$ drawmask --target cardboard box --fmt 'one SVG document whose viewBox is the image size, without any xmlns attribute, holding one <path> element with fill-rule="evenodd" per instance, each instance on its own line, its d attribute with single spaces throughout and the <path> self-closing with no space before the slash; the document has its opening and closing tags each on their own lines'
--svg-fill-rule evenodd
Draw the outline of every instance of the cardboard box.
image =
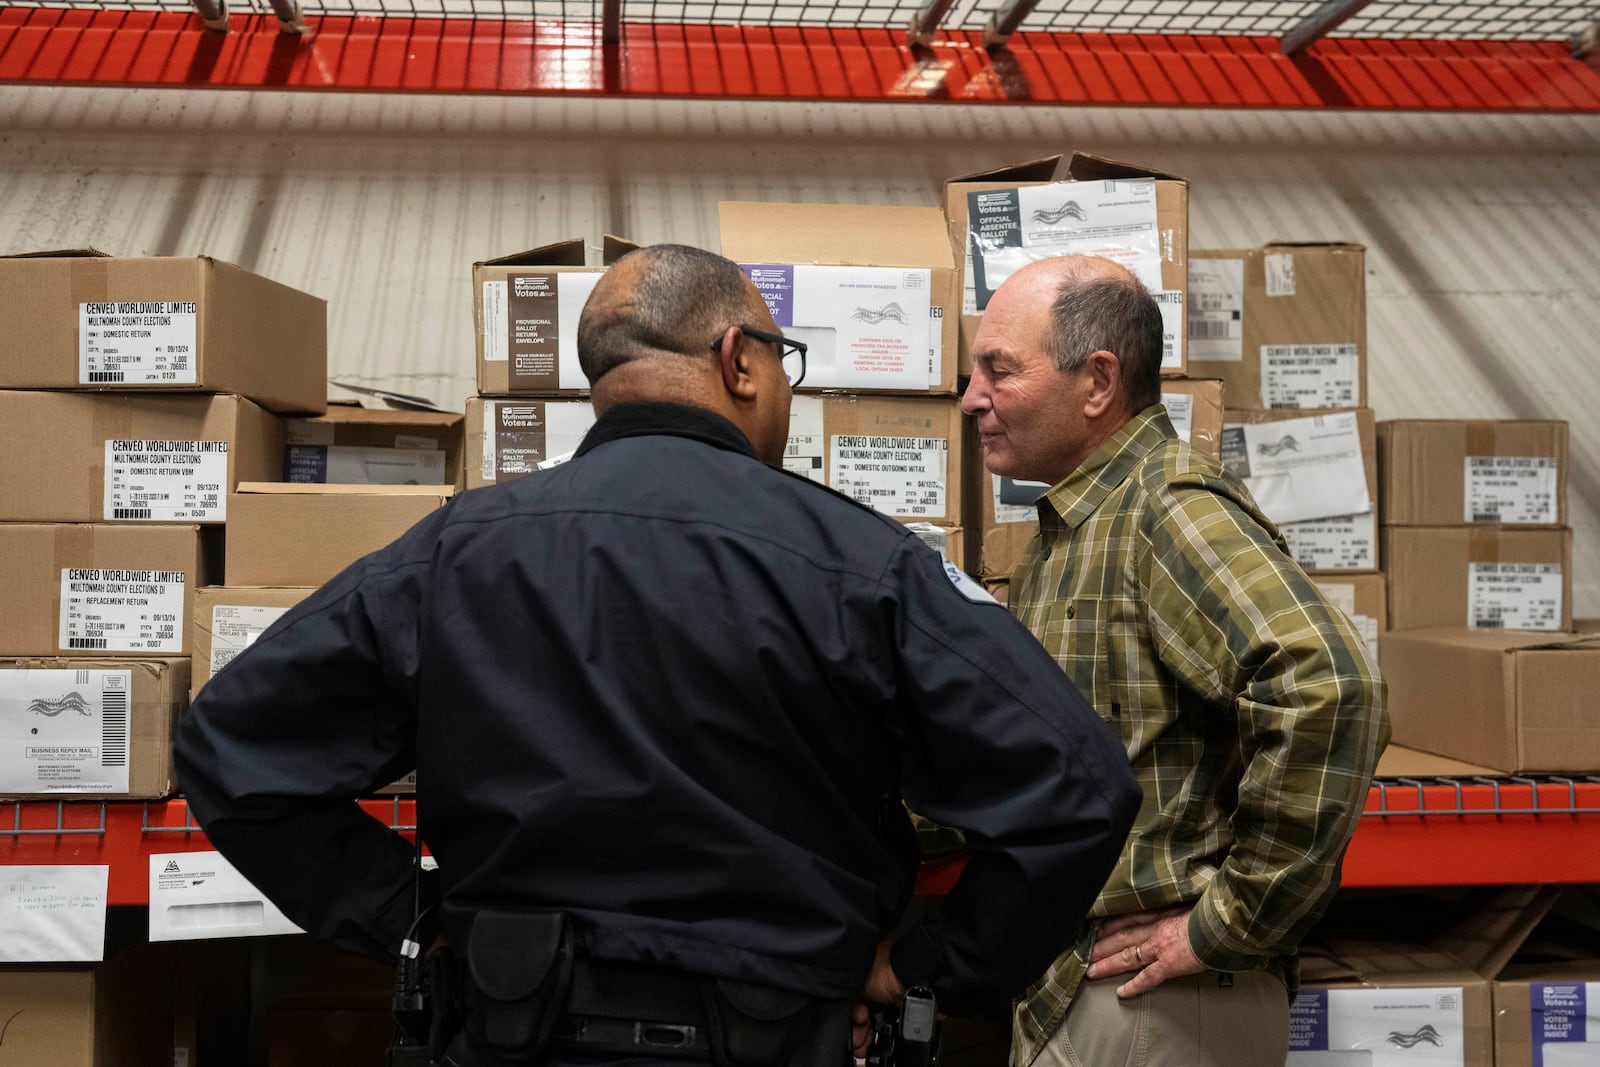
<svg viewBox="0 0 1600 1067">
<path fill-rule="evenodd" d="M 1511 633 L 1458 628 L 1405 631 L 1391 630 L 1380 639 L 1382 669 L 1386 679 L 1394 743 L 1511 773 L 1600 773 L 1600 720 L 1594 715 L 1594 694 L 1600 686 L 1600 640 L 1591 635 Z"/>
<path fill-rule="evenodd" d="M 1041 174 L 1043 160 L 1006 171 L 989 171 L 946 184 L 946 202 L 951 236 L 963 265 L 962 317 L 980 317 L 990 295 L 1004 279 L 1027 262 L 1067 254 L 1097 255 L 1120 262 L 1138 275 L 1162 308 L 1165 340 L 1162 373 L 1180 376 L 1189 372 L 1186 354 L 1185 295 L 1188 282 L 1188 188 L 1186 180 L 1141 166 L 1075 153 L 1067 165 L 1068 182 L 1046 183 L 996 178 L 1003 173 Z M 970 337 L 977 332 L 973 323 L 963 369 L 970 374 Z"/>
<path fill-rule="evenodd" d="M 390 1006 L 395 978 L 390 968 L 358 956 L 336 952 L 298 940 L 278 943 L 268 965 L 279 978 L 278 988 L 284 990 L 273 997 L 266 1009 L 267 1037 L 266 1067 L 301 1067 L 308 1064 L 378 1064 L 384 1061 L 384 1052 L 394 1031 Z"/>
<path fill-rule="evenodd" d="M 965 458 L 966 470 L 965 494 L 971 511 L 966 524 L 977 532 L 969 541 L 968 569 L 982 579 L 1009 577 L 1038 528 L 1037 509 L 1031 501 L 1049 487 L 1036 483 L 1019 483 L 989 473 L 984 465 L 984 456 L 975 431 L 967 435 L 973 444 Z M 1221 403 L 1221 383 L 1213 379 L 1163 378 L 1162 397 L 1178 435 L 1200 451 L 1219 456 L 1225 415 Z"/>
<path fill-rule="evenodd" d="M 1567 523 L 1568 423 L 1554 420 L 1467 420 L 1419 419 L 1382 421 L 1378 425 L 1382 518 L 1384 525 L 1427 525 L 1490 524 L 1560 526 Z"/>
<path fill-rule="evenodd" d="M 103 963 L 83 966 L 0 966 L 0 1023 L 4 1023 L 0 1063 L 30 1067 L 172 1067 L 174 1060 L 174 997 L 172 951 L 168 946 L 132 945 Z"/>
<path fill-rule="evenodd" d="M 1256 250 L 1191 250 L 1189 266 L 1189 370 L 1191 374 L 1220 377 L 1225 381 L 1228 406 L 1242 408 L 1347 408 L 1367 405 L 1367 345 L 1364 247 L 1357 244 L 1274 242 Z"/>
<path fill-rule="evenodd" d="M 1572 535 L 1569 529 L 1523 529 L 1496 527 L 1384 527 L 1382 538 L 1388 578 L 1389 630 L 1463 626 L 1485 629 L 1564 631 L 1571 630 L 1572 592 Z"/>
<path fill-rule="evenodd" d="M 0 657 L 0 777 L 0 798 L 93 798 L 158 799 L 170 795 L 174 787 L 170 734 L 188 703 L 190 660 L 186 657 L 141 660 L 92 658 Z"/>
<path fill-rule="evenodd" d="M 285 481 L 308 483 L 381 484 L 462 484 L 463 416 L 459 413 L 387 409 L 371 409 L 349 405 L 330 405 L 326 414 L 315 418 L 286 420 L 286 448 L 281 469 L 269 475 L 241 480 L 270 480 L 281 476 Z"/>
<path fill-rule="evenodd" d="M 231 586 L 321 586 L 355 561 L 393 542 L 423 518 L 446 503 L 453 493 L 452 486 L 316 485 L 281 483 L 243 483 L 230 501 L 230 520 L 227 530 L 228 579 Z"/>
<path fill-rule="evenodd" d="M 718 205 L 722 254 L 742 265 L 766 300 L 782 333 L 810 345 L 801 391 L 832 389 L 880 392 L 954 394 L 958 391 L 956 309 L 959 285 L 941 212 L 930 207 L 724 202 Z"/>
<path fill-rule="evenodd" d="M 617 259 L 639 246 L 619 237 L 604 236 L 601 265 L 587 266 L 584 240 L 574 239 L 475 263 L 472 271 L 478 393 L 494 395 L 587 395 L 589 385 L 577 358 L 576 329 L 581 312 L 601 273 Z"/>
<path fill-rule="evenodd" d="M 0 524 L 0 605 L 0 656 L 50 656 L 60 654 L 157 658 L 189 655 L 187 620 L 193 611 L 193 590 L 208 581 L 213 570 L 199 527 L 190 525 Z"/>
<path fill-rule="evenodd" d="M 465 487 L 476 488 L 514 478 L 571 455 L 597 418 L 588 399 L 550 400 L 473 397 L 466 401 L 465 432 Z"/>
<path fill-rule="evenodd" d="M 1379 651 L 1379 638 L 1387 628 L 1387 601 L 1386 578 L 1380 573 L 1333 576 L 1324 574 L 1315 578 L 1315 583 L 1330 601 L 1349 615 L 1366 642 L 1376 663 Z"/>
<path fill-rule="evenodd" d="M 275 587 L 207 586 L 196 590 L 190 640 L 193 664 L 190 682 L 190 695 L 197 694 L 213 674 L 227 664 L 285 612 L 315 591 L 314 587 Z"/>
<path fill-rule="evenodd" d="M 75 251 L 0 258 L 0 350 L 8 354 L 0 364 L 0 388 L 235 392 L 279 413 L 322 413 L 326 403 L 326 301 L 210 257 L 178 258 L 110 258 L 94 252 Z"/>
<path fill-rule="evenodd" d="M 1469 778 L 1479 776 L 1494 776 L 1502 773 L 1496 769 L 1449 758 L 1391 743 L 1380 754 L 1375 778 Z"/>
<path fill-rule="evenodd" d="M 1376 506 L 1378 498 L 1376 431 L 1372 411 L 1362 408 L 1309 413 L 1297 410 L 1227 410 L 1223 438 L 1223 461 L 1244 480 L 1261 509 L 1279 527 L 1291 554 L 1308 572 L 1343 573 L 1379 570 L 1382 563 Z"/>
<path fill-rule="evenodd" d="M 223 523 L 228 495 L 239 481 L 273 478 L 281 465 L 284 431 L 281 418 L 236 395 L 91 394 L 63 392 L 0 391 L 0 453 L 14 458 L 6 477 L 0 480 L 0 520 L 56 522 L 125 521 Z"/>
<path fill-rule="evenodd" d="M 788 445 L 783 463 L 786 469 L 827 485 L 900 521 L 921 521 L 950 526 L 960 525 L 962 502 L 961 470 L 963 418 L 955 398 L 937 397 L 853 396 L 852 395 L 796 396 L 792 403 Z"/>
</svg>

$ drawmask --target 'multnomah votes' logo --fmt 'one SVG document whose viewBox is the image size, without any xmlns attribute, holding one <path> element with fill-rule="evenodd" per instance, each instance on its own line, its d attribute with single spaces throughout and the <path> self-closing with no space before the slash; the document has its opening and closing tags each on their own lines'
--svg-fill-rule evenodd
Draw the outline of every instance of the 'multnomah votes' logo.
<svg viewBox="0 0 1600 1067">
<path fill-rule="evenodd" d="M 1416 1031 L 1409 1033 L 1394 1031 L 1389 1034 L 1386 1042 L 1408 1049 L 1426 1042 L 1437 1047 L 1443 1048 L 1443 1042 L 1436 1028 L 1430 1024 L 1425 1024 Z"/>
<path fill-rule="evenodd" d="M 890 302 L 881 308 L 875 309 L 858 307 L 851 315 L 851 320 L 864 322 L 874 325 L 887 321 L 891 321 L 904 325 L 909 324 L 909 317 L 897 302 Z"/>
<path fill-rule="evenodd" d="M 1087 217 L 1086 213 L 1075 200 L 1069 200 L 1053 209 L 1040 208 L 1033 211 L 1030 216 L 1030 221 L 1035 223 L 1054 224 L 1061 222 L 1064 218 L 1071 218 L 1077 221 L 1085 221 Z"/>
<path fill-rule="evenodd" d="M 53 718 L 68 710 L 73 710 L 82 716 L 92 716 L 92 710 L 89 704 L 78 692 L 74 691 L 53 700 L 49 698 L 41 697 L 33 699 L 29 704 L 27 710 L 31 713 Z"/>
</svg>

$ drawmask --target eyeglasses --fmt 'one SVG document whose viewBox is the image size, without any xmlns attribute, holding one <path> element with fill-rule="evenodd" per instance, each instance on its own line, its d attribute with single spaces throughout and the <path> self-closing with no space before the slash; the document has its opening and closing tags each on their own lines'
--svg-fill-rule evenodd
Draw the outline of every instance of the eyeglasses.
<svg viewBox="0 0 1600 1067">
<path fill-rule="evenodd" d="M 788 383 L 792 388 L 798 386 L 805 375 L 808 344 L 784 336 L 741 325 L 738 327 L 743 334 L 753 339 L 773 345 L 777 348 Z M 720 336 L 711 342 L 710 347 L 713 352 L 720 354 L 722 340 Z"/>
</svg>

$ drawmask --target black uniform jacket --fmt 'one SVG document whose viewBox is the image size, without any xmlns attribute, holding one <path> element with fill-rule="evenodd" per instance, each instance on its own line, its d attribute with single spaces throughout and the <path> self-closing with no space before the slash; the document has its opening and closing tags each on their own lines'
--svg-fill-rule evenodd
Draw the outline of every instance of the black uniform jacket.
<svg viewBox="0 0 1600 1067">
<path fill-rule="evenodd" d="M 607 412 L 569 463 L 461 496 L 297 605 L 207 683 L 177 734 L 181 786 L 211 841 L 297 924 L 347 947 L 392 960 L 412 917 L 410 846 L 352 802 L 416 767 L 421 832 L 438 862 L 446 932 L 460 938 L 462 917 L 483 904 L 537 905 L 569 911 L 589 952 L 605 959 L 648 960 L 842 999 L 858 994 L 878 940 L 909 892 L 915 866 L 902 805 L 967 832 L 974 853 L 938 915 L 920 921 L 897 944 L 892 962 L 905 982 L 929 981 L 948 1007 L 1010 995 L 1040 975 L 1098 892 L 1119 851 L 1140 796 L 1119 744 L 1023 626 L 902 526 L 817 484 L 762 464 L 733 424 L 700 408 L 632 403 Z"/>
</svg>

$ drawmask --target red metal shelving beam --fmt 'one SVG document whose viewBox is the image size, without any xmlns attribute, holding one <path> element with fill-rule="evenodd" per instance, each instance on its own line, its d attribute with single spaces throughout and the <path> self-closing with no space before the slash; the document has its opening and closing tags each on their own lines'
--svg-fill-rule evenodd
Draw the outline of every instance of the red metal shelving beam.
<svg viewBox="0 0 1600 1067">
<path fill-rule="evenodd" d="M 1600 70 L 1571 56 L 1565 42 L 1324 39 L 1293 59 L 1280 54 L 1276 37 L 1016 33 L 1008 49 L 987 53 L 977 32 L 950 32 L 927 48 L 911 49 L 900 29 L 627 23 L 614 46 L 603 42 L 600 24 L 433 18 L 309 17 L 304 36 L 282 36 L 272 16 L 235 16 L 228 34 L 210 32 L 190 13 L 9 7 L 0 10 L 0 82 L 93 86 L 272 88 L 305 90 L 792 100 L 900 101 L 923 100 L 1019 104 L 1555 112 L 1600 112 Z"/>
</svg>

